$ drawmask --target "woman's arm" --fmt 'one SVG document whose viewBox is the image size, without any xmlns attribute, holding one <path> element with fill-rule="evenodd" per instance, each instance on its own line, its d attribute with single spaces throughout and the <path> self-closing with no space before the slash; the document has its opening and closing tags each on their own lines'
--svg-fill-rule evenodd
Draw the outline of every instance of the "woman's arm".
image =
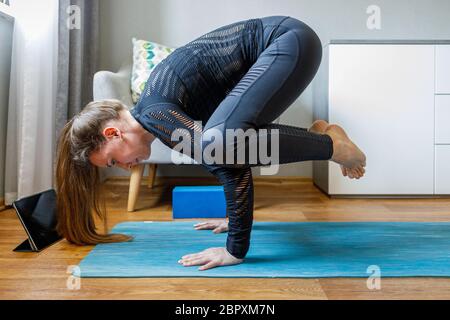
<svg viewBox="0 0 450 320">
<path fill-rule="evenodd" d="M 228 252 L 238 259 L 243 259 L 249 250 L 250 242 L 250 237 L 253 219 L 253 213 L 254 193 L 251 167 L 239 168 L 230 168 L 207 166 L 208 171 L 215 175 L 224 187 L 227 207 L 227 215 L 229 219 L 228 228 L 228 236 L 226 245 Z"/>
<path fill-rule="evenodd" d="M 208 170 L 215 175 L 224 186 L 227 208 L 227 214 L 229 219 L 228 228 L 228 236 L 225 248 L 210 248 L 198 253 L 189 254 L 182 257 L 178 262 L 186 266 L 202 265 L 198 270 L 206 270 L 214 267 L 238 264 L 242 262 L 249 249 L 250 243 L 250 237 L 253 219 L 253 185 L 251 168 L 233 168 L 215 167 L 207 164 Z"/>
<path fill-rule="evenodd" d="M 253 219 L 253 185 L 251 168 L 235 168 L 215 167 L 210 165 L 206 165 L 209 171 L 214 174 L 223 185 L 225 193 L 227 208 L 227 214 L 229 219 L 228 228 L 228 236 L 225 248 L 210 248 L 198 253 L 189 254 L 182 257 L 178 262 L 186 266 L 202 265 L 198 270 L 206 270 L 214 267 L 238 264 L 242 262 L 250 247 L 250 237 Z"/>
<path fill-rule="evenodd" d="M 253 216 L 253 184 L 251 168 L 248 166 L 240 166 L 235 168 L 225 167 L 203 163 L 203 166 L 210 172 L 217 177 L 220 183 L 224 186 L 227 208 L 227 213 L 229 220 L 229 228 L 226 246 L 227 252 L 239 262 L 244 258 L 249 248 L 250 242 L 250 238 Z M 194 137 L 202 134 L 202 128 L 176 104 L 159 102 L 145 107 L 140 106 L 140 108 L 132 113 L 141 125 L 153 134 L 169 147 L 172 148 L 180 142 L 172 141 L 171 136 L 174 131 L 182 129 L 187 130 L 191 138 L 191 159 L 195 148 L 199 147 Z"/>
</svg>

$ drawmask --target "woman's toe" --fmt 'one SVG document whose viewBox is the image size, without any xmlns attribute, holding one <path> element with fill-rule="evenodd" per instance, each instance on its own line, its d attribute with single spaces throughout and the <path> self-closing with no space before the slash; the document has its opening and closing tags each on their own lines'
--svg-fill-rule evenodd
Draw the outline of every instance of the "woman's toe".
<svg viewBox="0 0 450 320">
<path fill-rule="evenodd" d="M 347 171 L 345 167 L 341 165 L 340 165 L 343 176 L 347 176 Z"/>
<path fill-rule="evenodd" d="M 349 178 L 353 179 L 354 178 L 354 174 L 352 169 L 348 169 L 347 167 L 347 173 Z"/>
</svg>

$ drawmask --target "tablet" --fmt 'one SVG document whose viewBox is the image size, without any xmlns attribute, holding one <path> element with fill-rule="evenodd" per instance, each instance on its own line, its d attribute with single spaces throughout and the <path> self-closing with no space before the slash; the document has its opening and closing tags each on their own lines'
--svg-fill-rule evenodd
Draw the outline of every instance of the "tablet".
<svg viewBox="0 0 450 320">
<path fill-rule="evenodd" d="M 22 198 L 13 202 L 13 206 L 29 238 L 13 250 L 15 251 L 32 252 L 38 252 L 62 239 L 62 238 L 56 231 L 56 223 L 57 219 L 56 210 L 56 193 L 54 189 L 50 189 L 27 197 Z"/>
</svg>

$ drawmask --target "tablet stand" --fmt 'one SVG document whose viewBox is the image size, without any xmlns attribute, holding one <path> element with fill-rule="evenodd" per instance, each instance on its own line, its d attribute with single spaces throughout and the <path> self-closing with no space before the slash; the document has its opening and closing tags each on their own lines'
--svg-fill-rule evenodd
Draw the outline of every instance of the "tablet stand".
<svg viewBox="0 0 450 320">
<path fill-rule="evenodd" d="M 23 242 L 12 251 L 19 252 L 37 252 L 37 250 L 33 249 L 30 243 L 29 239 L 27 239 Z"/>
</svg>

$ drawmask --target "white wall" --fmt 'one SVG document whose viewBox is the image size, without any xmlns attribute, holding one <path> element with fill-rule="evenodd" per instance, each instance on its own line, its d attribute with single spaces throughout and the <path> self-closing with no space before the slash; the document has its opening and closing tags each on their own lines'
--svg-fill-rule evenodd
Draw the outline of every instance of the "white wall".
<svg viewBox="0 0 450 320">
<path fill-rule="evenodd" d="M 101 42 L 100 47 L 100 65 L 102 69 L 117 70 L 125 59 L 131 55 L 131 40 L 133 36 L 158 42 L 175 47 L 180 46 L 209 31 L 222 25 L 245 19 L 273 15 L 288 15 L 304 21 L 314 29 L 324 45 L 331 39 L 450 39 L 450 0 L 264 0 L 229 0 L 225 1 L 199 0 L 100 0 L 100 12 L 101 16 L 100 27 Z M 304 127 L 308 127 L 312 121 L 312 94 L 310 85 L 301 96 L 281 117 L 281 123 Z M 312 176 L 312 162 L 305 162 L 281 166 L 279 175 Z M 202 175 L 207 173 L 202 169 L 189 166 L 171 166 L 161 166 L 158 175 Z M 381 30 L 369 30 L 366 25 L 367 16 L 366 8 L 373 3 L 381 8 Z M 259 170 L 255 169 L 253 174 L 258 175 Z M 123 171 L 117 173 L 124 175 Z"/>
</svg>

